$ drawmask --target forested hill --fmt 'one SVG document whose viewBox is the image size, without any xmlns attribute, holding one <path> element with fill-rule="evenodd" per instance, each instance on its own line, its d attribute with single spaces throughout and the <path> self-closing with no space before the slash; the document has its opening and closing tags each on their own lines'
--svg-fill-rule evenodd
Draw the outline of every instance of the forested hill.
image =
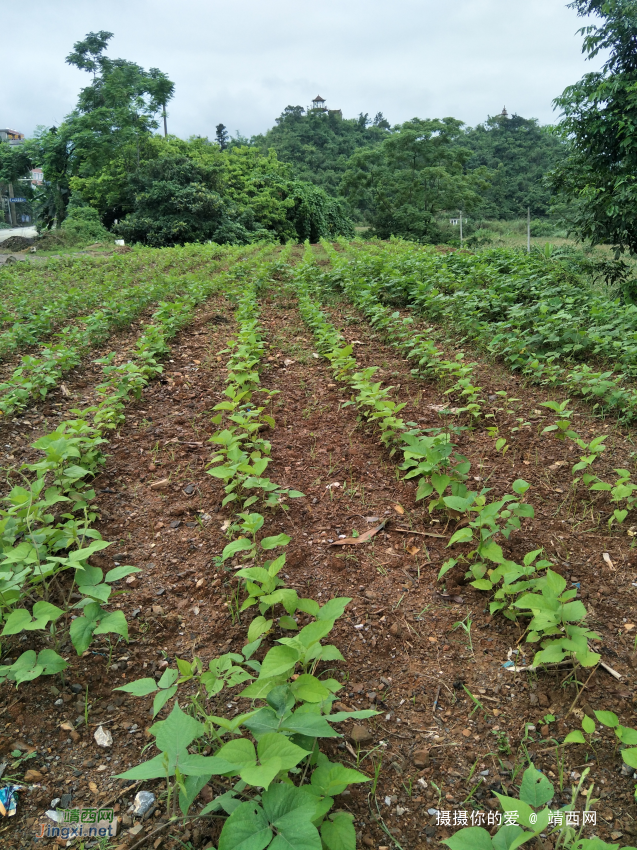
<svg viewBox="0 0 637 850">
<path fill-rule="evenodd" d="M 474 128 L 462 125 L 462 130 L 454 137 L 453 145 L 468 152 L 463 158 L 466 173 L 485 167 L 489 170 L 489 187 L 481 191 L 482 203 L 474 211 L 475 215 L 496 219 L 514 219 L 525 215 L 528 205 L 534 218 L 547 216 L 551 197 L 543 178 L 563 156 L 564 144 L 549 126 L 541 126 L 536 119 L 527 119 L 515 114 L 509 116 L 503 113 L 489 118 Z M 335 197 L 343 193 L 342 181 L 352 155 L 359 149 L 379 147 L 407 125 L 391 126 L 380 111 L 373 120 L 362 114 L 356 119 L 343 119 L 339 111 L 325 112 L 314 110 L 305 111 L 301 106 L 288 106 L 270 130 L 252 138 L 251 143 L 264 153 L 271 149 L 275 150 L 279 160 L 291 164 L 299 178 L 317 184 Z"/>
<path fill-rule="evenodd" d="M 470 170 L 484 165 L 491 171 L 490 186 L 483 194 L 484 201 L 480 211 L 485 218 L 512 219 L 525 215 L 528 205 L 534 218 L 548 215 L 551 193 L 543 178 L 564 156 L 564 144 L 550 126 L 540 126 L 537 120 L 501 114 L 490 118 L 484 123 L 467 129 L 462 143 L 474 153 L 465 166 Z"/>
<path fill-rule="evenodd" d="M 338 195 L 341 181 L 351 155 L 359 148 L 377 145 L 389 134 L 390 124 L 379 112 L 372 122 L 367 115 L 361 115 L 356 119 L 343 119 L 338 111 L 323 112 L 312 110 L 307 112 L 300 106 L 288 106 L 276 121 L 275 126 L 264 134 L 253 137 L 251 143 L 264 152 L 274 148 L 279 160 L 293 164 L 298 178 L 315 183 L 333 195 Z"/>
</svg>

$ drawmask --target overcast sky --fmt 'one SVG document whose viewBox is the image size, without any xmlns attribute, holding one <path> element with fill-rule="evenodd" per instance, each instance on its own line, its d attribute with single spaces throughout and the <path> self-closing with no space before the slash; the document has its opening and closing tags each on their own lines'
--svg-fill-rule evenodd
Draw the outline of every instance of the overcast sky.
<svg viewBox="0 0 637 850">
<path fill-rule="evenodd" d="M 247 136 L 265 131 L 288 104 L 306 106 L 316 94 L 325 97 L 329 108 L 341 108 L 345 118 L 381 111 L 392 124 L 410 119 L 454 116 L 473 126 L 503 109 L 547 123 L 557 120 L 550 101 L 600 62 L 586 62 L 581 54 L 580 19 L 560 0 L 337 0 L 310 3 L 305 0 L 41 0 L 31 0 L 26 7 L 4 0 L 1 7 L 4 54 L 0 76 L 0 125 L 31 134 L 37 125 L 56 125 L 73 108 L 79 89 L 88 82 L 88 76 L 63 62 L 75 42 L 91 31 L 106 30 L 114 33 L 108 55 L 163 70 L 176 84 L 175 99 L 168 105 L 169 131 L 185 138 L 195 134 L 213 136 L 218 122 Z"/>
</svg>

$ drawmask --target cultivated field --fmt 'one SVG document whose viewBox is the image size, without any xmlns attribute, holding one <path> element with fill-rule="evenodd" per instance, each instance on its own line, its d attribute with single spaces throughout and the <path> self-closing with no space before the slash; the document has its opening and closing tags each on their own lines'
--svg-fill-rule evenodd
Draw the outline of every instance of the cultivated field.
<svg viewBox="0 0 637 850">
<path fill-rule="evenodd" d="M 510 847 L 523 828 L 540 837 L 527 846 L 574 847 L 595 836 L 622 848 L 637 842 L 634 771 L 637 767 L 637 611 L 637 482 L 634 420 L 637 416 L 637 310 L 584 283 L 570 259 L 497 249 L 473 253 L 438 250 L 398 241 L 227 248 L 211 245 L 21 263 L 0 270 L 0 443 L 6 483 L 2 512 L 0 753 L 5 779 L 20 785 L 16 817 L 0 820 L 1 846 L 30 847 L 52 807 L 114 809 L 120 831 L 105 847 L 336 850 L 439 847 L 449 837 L 452 848 Z M 129 810 L 137 791 L 152 791 L 157 801 L 142 820 Z"/>
</svg>

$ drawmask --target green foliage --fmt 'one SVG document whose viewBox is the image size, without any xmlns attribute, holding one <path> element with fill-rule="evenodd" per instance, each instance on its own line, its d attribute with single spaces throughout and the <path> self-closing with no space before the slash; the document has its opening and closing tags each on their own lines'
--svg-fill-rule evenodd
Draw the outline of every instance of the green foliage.
<svg viewBox="0 0 637 850">
<path fill-rule="evenodd" d="M 616 410 L 628 420 L 637 410 L 637 393 L 625 380 L 637 374 L 637 344 L 634 340 L 637 306 L 617 303 L 617 287 L 592 285 L 590 266 L 577 253 L 529 254 L 499 249 L 476 253 L 442 253 L 395 240 L 391 250 L 359 252 L 332 257 L 336 270 L 321 274 L 322 284 L 342 289 L 361 306 L 376 326 L 401 334 L 400 345 L 409 351 L 405 339 L 411 332 L 406 326 L 410 319 L 393 316 L 385 304 L 403 304 L 440 325 L 447 323 L 538 383 L 560 387 L 591 400 L 595 406 Z M 426 373 L 443 376 L 445 367 L 441 353 L 425 333 L 414 334 L 413 357 Z M 479 388 L 467 386 L 470 403 Z"/>
<path fill-rule="evenodd" d="M 458 145 L 463 123 L 449 117 L 442 120 L 415 120 L 405 123 L 376 147 L 357 151 L 352 157 L 343 178 L 342 189 L 348 199 L 372 225 L 374 234 L 385 240 L 393 235 L 421 242 L 435 242 L 440 240 L 440 233 L 436 219 L 441 210 L 473 210 L 480 204 L 479 191 L 486 187 L 487 169 L 478 168 L 468 172 L 464 167 L 471 151 Z"/>
<path fill-rule="evenodd" d="M 41 129 L 26 147 L 33 163 L 43 167 L 45 181 L 36 191 L 36 203 L 39 208 L 39 226 L 48 229 L 64 220 L 71 195 L 73 178 L 84 179 L 97 176 L 114 158 L 125 157 L 131 171 L 138 162 L 140 148 L 158 126 L 157 115 L 173 96 L 174 84 L 158 69 L 145 70 L 134 62 L 108 57 L 105 52 L 113 33 L 102 31 L 88 34 L 84 40 L 77 42 L 66 62 L 91 74 L 92 82 L 81 90 L 76 107 L 57 128 Z M 109 224 L 122 213 L 115 207 L 105 222 Z"/>
<path fill-rule="evenodd" d="M 626 250 L 632 253 L 637 249 L 636 183 L 637 147 L 635 143 L 637 60 L 635 41 L 637 34 L 637 8 L 633 0 L 576 0 L 569 5 L 583 18 L 593 17 L 594 23 L 585 25 L 579 32 L 584 36 L 583 51 L 590 60 L 602 52 L 604 56 L 602 70 L 588 73 L 578 82 L 568 87 L 554 103 L 562 112 L 561 133 L 568 146 L 568 156 L 557 165 L 550 177 L 551 188 L 574 202 L 570 229 L 579 237 L 595 243 L 609 243 L 615 246 L 618 253 Z"/>
<path fill-rule="evenodd" d="M 83 206 L 70 206 L 66 217 L 62 224 L 62 230 L 69 239 L 72 244 L 80 246 L 85 245 L 99 241 L 112 242 L 112 236 L 102 224 L 98 212 L 91 207 Z"/>
<path fill-rule="evenodd" d="M 339 186 L 351 155 L 360 148 L 378 145 L 388 134 L 389 125 L 379 113 L 372 124 L 364 115 L 359 119 L 344 119 L 336 112 L 305 111 L 302 106 L 288 106 L 275 121 L 275 126 L 262 135 L 253 138 L 250 143 L 263 152 L 274 150 L 281 161 L 292 165 L 295 176 L 305 182 L 317 185 L 334 197 L 338 194 Z"/>
<path fill-rule="evenodd" d="M 147 160 L 122 188 L 128 191 L 129 185 L 135 194 L 134 210 L 117 228 L 127 240 L 157 246 L 211 240 L 221 244 L 245 244 L 256 241 L 318 240 L 325 236 L 351 235 L 353 231 L 338 202 L 314 185 L 289 178 L 289 168 L 279 163 L 273 150 L 266 158 L 255 149 L 244 147 L 224 151 L 202 139 L 194 139 L 187 143 L 171 140 L 154 140 L 149 150 L 155 157 Z M 100 204 L 101 186 L 86 186 L 84 192 L 97 191 L 94 200 Z"/>
<path fill-rule="evenodd" d="M 482 200 L 474 215 L 486 218 L 510 220 L 526 216 L 529 206 L 533 218 L 548 216 L 552 199 L 551 193 L 545 182 L 546 173 L 564 159 L 565 145 L 553 128 L 548 126 L 540 126 L 536 119 L 525 119 L 518 115 L 501 115 L 491 116 L 487 121 L 465 131 L 460 143 L 471 150 L 472 154 L 465 166 L 471 170 L 481 166 L 490 170 L 490 186 L 481 192 Z M 532 235 L 552 235 L 551 225 L 540 220 L 532 222 Z"/>
<path fill-rule="evenodd" d="M 584 827 L 584 820 L 578 828 L 561 825 L 549 826 L 550 808 L 542 808 L 554 798 L 554 787 L 548 779 L 532 765 L 524 771 L 518 799 L 495 792 L 499 804 L 505 816 L 505 823 L 492 837 L 484 827 L 469 827 L 458 830 L 454 835 L 441 842 L 453 850 L 514 850 L 544 833 L 550 836 L 556 836 L 559 846 L 573 850 L 611 850 L 619 846 L 615 844 L 607 844 L 598 838 L 588 839 L 581 838 Z M 583 787 L 591 768 L 585 768 L 577 785 L 572 788 L 572 801 L 556 811 L 562 812 L 581 811 L 583 801 L 585 813 L 589 811 L 597 800 L 592 799 L 593 784 L 584 792 Z M 635 850 L 631 846 L 623 850 Z M 507 814 L 511 821 L 506 824 Z"/>
</svg>

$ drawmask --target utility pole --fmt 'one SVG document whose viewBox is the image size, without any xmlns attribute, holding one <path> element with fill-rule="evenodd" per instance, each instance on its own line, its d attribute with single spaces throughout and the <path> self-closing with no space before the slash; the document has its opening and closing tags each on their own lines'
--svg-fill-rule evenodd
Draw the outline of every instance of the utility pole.
<svg viewBox="0 0 637 850">
<path fill-rule="evenodd" d="M 162 116 L 163 114 L 164 132 L 164 136 L 167 137 L 167 117 L 166 108 L 166 104 L 164 101 L 163 107 L 163 111 Z"/>
<path fill-rule="evenodd" d="M 527 208 L 527 253 L 530 253 L 531 246 L 530 225 L 530 205 Z"/>
<path fill-rule="evenodd" d="M 11 223 L 15 228 L 17 225 L 17 215 L 16 210 L 15 203 L 11 203 L 11 199 L 14 197 L 14 193 L 13 184 L 9 182 L 8 186 L 9 198 L 9 204 Z"/>
<path fill-rule="evenodd" d="M 460 246 L 462 250 L 463 244 L 463 226 L 462 211 L 460 211 L 460 217 L 459 221 L 460 227 Z"/>
</svg>

